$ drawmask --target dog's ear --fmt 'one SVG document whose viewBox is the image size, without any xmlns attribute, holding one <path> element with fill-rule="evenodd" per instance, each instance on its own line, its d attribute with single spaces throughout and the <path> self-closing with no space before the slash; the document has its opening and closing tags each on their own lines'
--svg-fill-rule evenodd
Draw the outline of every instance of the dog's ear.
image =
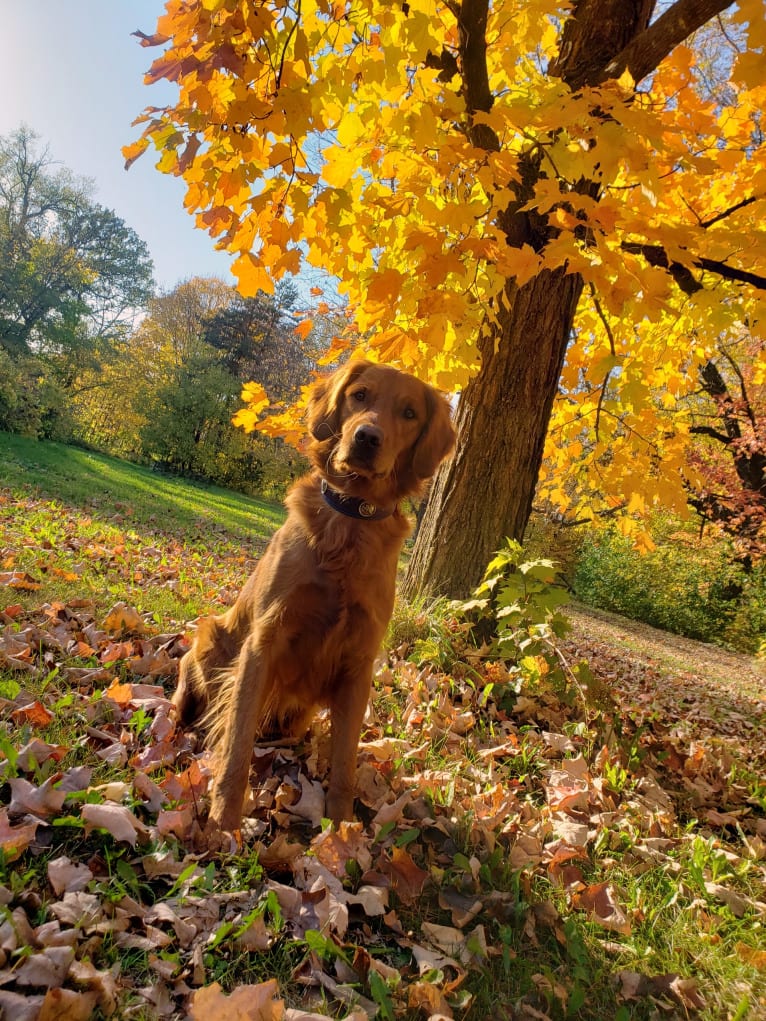
<svg viewBox="0 0 766 1021">
<path fill-rule="evenodd" d="M 428 420 L 418 439 L 413 452 L 412 465 L 413 470 L 420 479 L 426 479 L 431 477 L 440 463 L 453 449 L 456 439 L 456 434 L 451 421 L 451 410 L 447 399 L 431 387 L 426 387 Z"/>
<path fill-rule="evenodd" d="M 364 360 L 355 360 L 343 366 L 330 375 L 316 382 L 310 393 L 308 405 L 308 424 L 309 430 L 314 439 L 320 441 L 330 439 L 340 431 L 340 412 L 344 393 L 349 384 L 371 364 Z"/>
</svg>

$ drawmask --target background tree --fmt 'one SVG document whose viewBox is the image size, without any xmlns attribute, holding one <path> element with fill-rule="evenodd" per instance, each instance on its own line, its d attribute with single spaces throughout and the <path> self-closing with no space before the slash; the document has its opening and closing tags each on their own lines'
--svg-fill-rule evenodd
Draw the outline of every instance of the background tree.
<svg viewBox="0 0 766 1021">
<path fill-rule="evenodd" d="M 690 457 L 698 473 L 696 485 L 690 485 L 689 502 L 703 520 L 719 526 L 733 539 L 738 558 L 747 570 L 766 553 L 766 382 L 761 365 L 763 342 L 745 334 L 720 345 L 717 355 L 700 368 L 701 393 L 706 397 L 705 407 L 694 406 L 690 434 L 702 440 L 691 447 Z"/>
<path fill-rule="evenodd" d="M 152 266 L 145 244 L 115 214 L 91 201 L 88 184 L 55 167 L 47 151 L 41 151 L 36 135 L 24 127 L 0 141 L 0 347 L 6 352 L 14 379 L 11 397 L 0 405 L 0 419 L 5 427 L 50 434 L 50 424 L 68 404 L 68 393 L 81 373 L 108 358 L 114 344 L 124 337 L 152 291 Z"/>
<path fill-rule="evenodd" d="M 253 297 L 245 298 L 235 293 L 230 304 L 216 312 L 207 322 L 204 333 L 205 342 L 221 353 L 222 363 L 230 373 L 241 381 L 258 380 L 276 403 L 295 401 L 314 364 L 303 339 L 296 331 L 297 317 L 291 311 L 297 299 L 297 290 L 290 284 L 277 285 L 275 297 L 260 293 Z"/>
<path fill-rule="evenodd" d="M 233 301 L 236 295 L 232 288 L 221 279 L 196 277 L 181 282 L 171 289 L 150 299 L 144 316 L 131 332 L 112 346 L 112 356 L 82 374 L 74 396 L 78 438 L 121 456 L 142 460 L 145 456 L 141 435 L 157 403 L 157 393 L 167 387 L 186 363 L 191 363 L 206 350 L 203 338 L 205 324 L 217 311 Z"/>
<path fill-rule="evenodd" d="M 615 440 L 622 456 L 588 462 L 611 484 L 600 498 L 624 507 L 626 529 L 644 506 L 683 488 L 684 435 L 663 436 L 650 390 L 676 395 L 691 386 L 719 336 L 739 322 L 758 323 L 766 263 L 764 236 L 764 151 L 759 130 L 764 98 L 761 68 L 765 29 L 763 0 L 743 0 L 724 23 L 714 21 L 730 0 L 677 0 L 656 17 L 653 0 L 581 0 L 570 10 L 548 0 L 533 3 L 417 0 L 386 6 L 362 0 L 331 6 L 315 0 L 255 7 L 235 0 L 171 1 L 155 32 L 141 42 L 165 47 L 145 80 L 169 79 L 180 87 L 175 106 L 146 112 L 144 136 L 125 151 L 129 163 L 152 143 L 161 151 L 159 168 L 186 178 L 188 206 L 205 228 L 239 257 L 234 265 L 244 294 L 254 294 L 306 260 L 338 276 L 367 349 L 462 393 L 457 412 L 460 440 L 456 456 L 438 473 L 410 566 L 408 585 L 459 594 L 472 585 L 503 535 L 521 538 L 528 518 L 562 370 L 565 406 L 574 409 L 569 428 L 595 430 L 602 445 Z M 684 44 L 696 29 L 719 31 L 719 70 L 727 88 L 712 100 L 707 86 L 708 56 Z M 560 476 L 564 466 L 549 442 L 548 462 Z"/>
<path fill-rule="evenodd" d="M 245 300 L 220 279 L 196 277 L 149 301 L 147 313 L 130 336 L 114 348 L 114 357 L 80 379 L 75 404 L 79 437 L 104 449 L 178 473 L 205 478 L 246 492 L 280 496 L 301 463 L 298 455 L 280 439 L 242 433 L 231 424 L 245 382 L 255 378 L 279 399 L 295 399 L 297 384 L 314 365 L 296 331 L 291 311 L 282 305 L 281 287 L 275 297 L 261 295 Z M 291 303 L 295 296 L 288 289 L 284 299 Z"/>
</svg>

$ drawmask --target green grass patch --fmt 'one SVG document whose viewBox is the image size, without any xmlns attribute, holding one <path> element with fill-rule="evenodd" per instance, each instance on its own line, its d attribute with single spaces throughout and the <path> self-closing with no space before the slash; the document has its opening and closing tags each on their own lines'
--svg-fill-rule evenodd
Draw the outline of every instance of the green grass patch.
<svg viewBox="0 0 766 1021">
<path fill-rule="evenodd" d="M 96 514 L 103 519 L 119 517 L 132 523 L 175 534 L 190 534 L 219 530 L 238 536 L 264 541 L 281 523 L 285 515 L 281 504 L 260 500 L 217 487 L 171 476 L 99 453 L 58 443 L 33 440 L 13 434 L 0 433 L 0 485 L 17 494 L 47 496 L 75 508 Z"/>
<path fill-rule="evenodd" d="M 285 517 L 282 505 L 156 473 L 146 468 L 78 448 L 0 433 L 0 571 L 19 573 L 19 579 L 10 585 L 15 597 L 23 607 L 80 598 L 92 601 L 100 614 L 118 601 L 126 601 L 158 623 L 169 627 L 231 602 L 269 538 Z"/>
</svg>

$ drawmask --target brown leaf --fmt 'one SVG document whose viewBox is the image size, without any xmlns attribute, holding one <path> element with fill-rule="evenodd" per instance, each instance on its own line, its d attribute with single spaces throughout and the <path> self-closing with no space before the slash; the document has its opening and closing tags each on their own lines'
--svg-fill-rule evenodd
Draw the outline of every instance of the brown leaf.
<svg viewBox="0 0 766 1021">
<path fill-rule="evenodd" d="M 450 1006 L 440 989 L 434 983 L 422 981 L 412 984 L 408 989 L 408 1006 L 414 1010 L 421 1010 L 428 1018 L 439 1015 L 445 1018 L 450 1018 L 454 1016 Z"/>
<path fill-rule="evenodd" d="M 137 836 L 148 832 L 146 827 L 127 807 L 111 804 L 85 804 L 81 811 L 81 817 L 86 824 L 85 829 L 86 833 L 90 833 L 94 828 L 106 829 L 116 840 L 126 842 L 135 847 Z"/>
<path fill-rule="evenodd" d="M 705 889 L 708 894 L 720 902 L 726 905 L 737 918 L 743 917 L 747 910 L 750 902 L 739 894 L 721 884 L 713 882 L 705 882 Z"/>
<path fill-rule="evenodd" d="M 45 818 L 61 812 L 67 793 L 53 786 L 61 779 L 60 775 L 55 775 L 50 777 L 39 787 L 23 778 L 13 778 L 9 783 L 11 790 L 11 801 L 9 807 L 9 814 L 13 816 L 20 816 L 28 813 L 32 815 Z"/>
<path fill-rule="evenodd" d="M 0 1009 L 3 1018 L 12 1019 L 16 1021 L 39 1021 L 40 1013 L 45 998 L 41 995 L 37 996 L 25 996 L 8 990 L 0 990 Z"/>
<path fill-rule="evenodd" d="M 39 822 L 26 823 L 15 827 L 11 826 L 8 820 L 8 813 L 6 809 L 0 809 L 0 848 L 8 862 L 14 861 L 23 854 L 35 838 Z"/>
<path fill-rule="evenodd" d="M 48 862 L 48 879 L 56 895 L 60 896 L 65 893 L 83 890 L 93 878 L 93 874 L 87 866 L 81 863 L 75 863 L 65 856 L 61 856 Z"/>
<path fill-rule="evenodd" d="M 343 879 L 346 875 L 346 866 L 349 861 L 355 861 L 364 873 L 371 867 L 372 858 L 369 848 L 369 839 L 364 835 L 361 823 L 349 823 L 344 821 L 340 825 L 338 831 L 326 830 L 312 840 L 311 846 L 316 856 L 336 877 Z"/>
<path fill-rule="evenodd" d="M 57 988 L 48 990 L 37 1021 L 87 1021 L 93 1016 L 98 1000 L 96 992 L 79 993 L 69 989 Z"/>
<path fill-rule="evenodd" d="M 584 891 L 573 894 L 573 905 L 577 908 L 584 911 L 591 919 L 607 929 L 618 932 L 624 935 L 629 935 L 631 931 L 631 925 L 626 915 L 616 902 L 612 886 L 607 881 L 587 887 Z"/>
<path fill-rule="evenodd" d="M 421 869 L 406 850 L 394 846 L 391 851 L 391 860 L 382 864 L 381 871 L 390 877 L 393 889 L 404 904 L 411 905 L 418 899 L 429 876 L 428 872 Z"/>
<path fill-rule="evenodd" d="M 273 935 L 269 930 L 262 915 L 258 915 L 251 921 L 246 930 L 237 937 L 237 945 L 243 950 L 251 952 L 261 952 L 269 949 L 273 941 Z"/>
<path fill-rule="evenodd" d="M 284 1003 L 277 998 L 278 986 L 274 979 L 258 985 L 245 985 L 235 988 L 229 996 L 225 995 L 217 982 L 196 991 L 192 995 L 189 1007 L 189 1014 L 193 1021 L 282 1021 L 284 1014 Z"/>
<path fill-rule="evenodd" d="M 151 812 L 155 813 L 159 812 L 168 799 L 164 791 L 156 784 L 143 772 L 137 771 L 134 776 L 133 785 L 135 792 L 145 799 L 146 804 Z"/>
<path fill-rule="evenodd" d="M 751 947 L 738 941 L 735 948 L 740 959 L 751 965 L 761 971 L 766 971 L 766 949 L 762 950 Z"/>
<path fill-rule="evenodd" d="M 16 764 L 18 768 L 24 771 L 31 771 L 36 765 L 40 765 L 52 758 L 56 762 L 60 762 L 71 749 L 62 745 L 50 745 L 39 738 L 34 737 L 19 750 Z"/>
<path fill-rule="evenodd" d="M 67 946 L 49 947 L 40 953 L 29 956 L 15 972 L 15 980 L 18 986 L 46 987 L 50 988 L 59 986 L 63 984 L 75 955 L 74 948 Z"/>
<path fill-rule="evenodd" d="M 160 836 L 166 837 L 172 834 L 182 841 L 189 839 L 195 818 L 193 810 L 189 805 L 180 809 L 160 810 L 157 816 L 156 826 Z"/>
<path fill-rule="evenodd" d="M 450 886 L 439 891 L 439 905 L 442 909 L 450 911 L 453 925 L 462 929 L 472 921 L 479 914 L 483 907 L 481 899 L 464 895 Z"/>
<path fill-rule="evenodd" d="M 67 892 L 61 900 L 55 901 L 50 904 L 49 910 L 62 924 L 78 927 L 87 932 L 105 919 L 104 908 L 100 899 L 96 895 L 79 891 L 74 892 Z"/>
<path fill-rule="evenodd" d="M 117 983 L 113 974 L 109 971 L 98 970 L 88 961 L 82 961 L 74 960 L 70 968 L 69 979 L 76 985 L 87 988 L 94 993 L 104 1014 L 110 1016 L 116 1010 Z"/>
<path fill-rule="evenodd" d="M 11 713 L 11 717 L 15 722 L 20 724 L 27 723 L 33 727 L 42 728 L 48 726 L 54 718 L 52 713 L 39 701 L 37 700 L 24 706 L 23 706 Z"/>
</svg>

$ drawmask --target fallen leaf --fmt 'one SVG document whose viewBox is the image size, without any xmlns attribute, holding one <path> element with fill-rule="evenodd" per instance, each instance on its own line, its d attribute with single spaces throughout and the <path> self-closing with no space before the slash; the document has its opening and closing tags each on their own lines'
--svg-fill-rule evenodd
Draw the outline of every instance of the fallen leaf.
<svg viewBox="0 0 766 1021">
<path fill-rule="evenodd" d="M 573 906 L 585 912 L 591 919 L 610 931 L 615 931 L 628 936 L 631 931 L 631 926 L 627 917 L 616 901 L 613 887 L 607 882 L 589 886 L 584 890 L 577 892 L 573 895 Z"/>
<path fill-rule="evenodd" d="M 123 602 L 118 602 L 111 608 L 103 622 L 103 626 L 108 633 L 117 635 L 128 632 L 141 635 L 146 633 L 146 627 L 142 617 L 136 609 Z"/>
<path fill-rule="evenodd" d="M 23 706 L 11 713 L 11 717 L 16 723 L 21 724 L 26 723 L 33 727 L 43 728 L 49 725 L 54 718 L 53 714 L 38 700 Z"/>
<path fill-rule="evenodd" d="M 41 583 L 37 582 L 32 576 L 25 572 L 12 571 L 10 572 L 0 572 L 0 586 L 6 587 L 19 590 L 36 590 L 42 588 Z"/>
<path fill-rule="evenodd" d="M 284 1003 L 277 998 L 278 990 L 276 981 L 272 979 L 258 985 L 245 985 L 237 987 L 228 996 L 222 992 L 221 987 L 217 982 L 195 991 L 192 995 L 189 1007 L 189 1014 L 193 1021 L 282 1021 L 284 1014 Z"/>
<path fill-rule="evenodd" d="M 418 866 L 410 854 L 404 849 L 394 846 L 391 850 L 391 859 L 382 866 L 381 870 L 390 877 L 393 889 L 404 904 L 411 905 L 418 899 L 428 878 L 429 874 Z"/>
<path fill-rule="evenodd" d="M 65 893 L 83 890 L 93 878 L 93 874 L 87 866 L 81 863 L 75 863 L 65 856 L 61 856 L 48 862 L 48 879 L 56 895 L 60 896 Z"/>
<path fill-rule="evenodd" d="M 81 817 L 86 824 L 85 830 L 88 834 L 95 828 L 106 829 L 116 840 L 126 842 L 135 847 L 137 836 L 148 832 L 147 828 L 127 807 L 111 804 L 85 804 L 81 811 Z"/>
<path fill-rule="evenodd" d="M 40 823 L 36 821 L 19 825 L 14 827 L 10 825 L 8 818 L 8 811 L 0 808 L 0 848 L 8 862 L 14 861 L 23 854 L 35 838 L 37 829 Z"/>
<path fill-rule="evenodd" d="M 46 987 L 48 988 L 61 986 L 66 978 L 70 965 L 74 959 L 75 953 L 72 947 L 64 946 L 47 948 L 40 953 L 36 953 L 27 957 L 15 973 L 15 980 L 18 986 Z"/>
<path fill-rule="evenodd" d="M 45 997 L 37 1021 L 87 1021 L 93 1016 L 98 1000 L 96 992 L 79 993 L 65 988 L 49 989 Z"/>
<path fill-rule="evenodd" d="M 35 816 L 46 818 L 61 812 L 67 793 L 54 786 L 61 777 L 54 775 L 47 780 L 39 787 L 20 777 L 10 780 L 9 785 L 11 789 L 11 800 L 8 811 L 11 816 L 20 816 L 28 813 Z"/>
</svg>

